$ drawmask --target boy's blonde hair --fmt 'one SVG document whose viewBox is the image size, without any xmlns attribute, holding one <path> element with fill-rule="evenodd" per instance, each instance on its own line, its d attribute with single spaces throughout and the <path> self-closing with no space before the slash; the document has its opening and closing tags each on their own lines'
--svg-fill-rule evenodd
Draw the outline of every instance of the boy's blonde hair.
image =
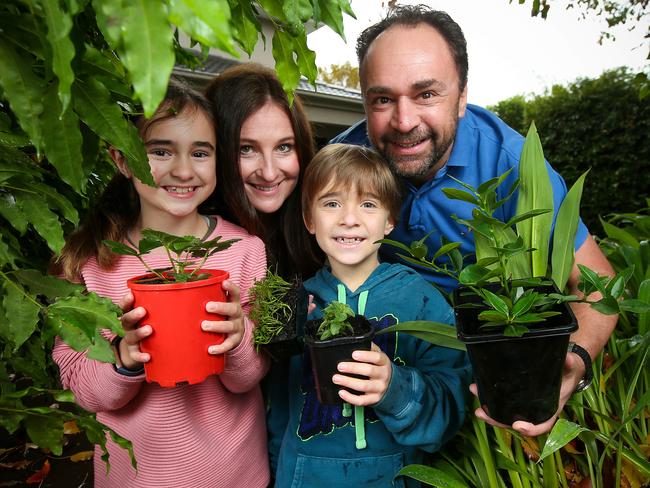
<svg viewBox="0 0 650 488">
<path fill-rule="evenodd" d="M 388 210 L 390 220 L 396 225 L 400 213 L 401 203 L 401 191 L 399 182 L 382 156 L 373 149 L 361 146 L 346 144 L 330 144 L 321 149 L 308 165 L 303 178 L 302 191 L 302 209 L 303 217 L 308 224 L 311 220 L 311 209 L 315 199 L 327 185 L 333 184 L 334 188 L 349 191 L 355 186 L 358 194 L 369 193 L 375 194 L 380 201 L 382 206 Z"/>
</svg>

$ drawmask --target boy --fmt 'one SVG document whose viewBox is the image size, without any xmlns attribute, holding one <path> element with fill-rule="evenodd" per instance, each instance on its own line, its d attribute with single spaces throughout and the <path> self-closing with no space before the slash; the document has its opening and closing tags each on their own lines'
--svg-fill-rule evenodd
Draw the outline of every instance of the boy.
<svg viewBox="0 0 650 488">
<path fill-rule="evenodd" d="M 371 351 L 355 351 L 351 362 L 340 363 L 333 379 L 335 384 L 361 392 L 358 396 L 342 389 L 339 394 L 344 401 L 355 406 L 355 416 L 340 406 L 321 405 L 317 400 L 309 360 L 306 355 L 292 357 L 289 375 L 288 423 L 282 433 L 274 429 L 279 420 L 271 410 L 269 422 L 271 447 L 280 443 L 275 486 L 310 488 L 361 486 L 365 488 L 399 486 L 415 482 L 400 478 L 393 483 L 394 476 L 404 465 L 422 462 L 423 451 L 434 452 L 455 433 L 462 423 L 470 368 L 463 352 L 435 346 L 408 335 L 391 333 L 376 336 Z M 334 300 L 340 301 L 339 289 L 344 294 L 346 303 L 380 329 L 409 320 L 431 320 L 453 324 L 453 311 L 439 292 L 414 271 L 399 264 L 378 263 L 378 241 L 389 233 L 395 224 L 401 204 L 398 184 L 384 160 L 373 150 L 358 146 L 335 144 L 323 148 L 307 167 L 302 187 L 303 220 L 327 256 L 329 265 L 303 284 L 314 297 L 313 319 L 322 316 L 322 309 Z M 348 376 L 361 374 L 366 380 Z"/>
</svg>

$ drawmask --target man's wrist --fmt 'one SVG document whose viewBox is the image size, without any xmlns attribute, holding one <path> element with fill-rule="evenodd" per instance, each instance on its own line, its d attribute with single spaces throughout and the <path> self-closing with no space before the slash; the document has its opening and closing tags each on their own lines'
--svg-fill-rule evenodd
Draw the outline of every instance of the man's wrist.
<svg viewBox="0 0 650 488">
<path fill-rule="evenodd" d="M 582 347 L 577 344 L 570 342 L 568 346 L 568 352 L 572 352 L 580 357 L 584 364 L 585 368 L 584 374 L 582 378 L 578 383 L 574 392 L 580 392 L 585 390 L 591 385 L 593 378 L 593 374 L 592 363 L 591 358 L 588 352 Z"/>
</svg>

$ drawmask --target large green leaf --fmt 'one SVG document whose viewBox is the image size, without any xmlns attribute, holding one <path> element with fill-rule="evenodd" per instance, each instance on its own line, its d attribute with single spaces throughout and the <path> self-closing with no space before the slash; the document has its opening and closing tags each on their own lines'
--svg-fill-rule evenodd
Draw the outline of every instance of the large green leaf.
<svg viewBox="0 0 650 488">
<path fill-rule="evenodd" d="M 455 328 L 449 324 L 427 321 L 408 321 L 379 330 L 377 334 L 397 332 L 410 334 L 423 340 L 438 346 L 461 350 L 466 350 L 464 343 L 457 339 L 457 333 Z"/>
<path fill-rule="evenodd" d="M 145 183 L 150 185 L 154 184 L 150 171 L 147 155 L 135 128 L 126 121 L 119 106 L 113 101 L 109 92 L 105 86 L 96 80 L 89 79 L 87 80 L 76 80 L 73 86 L 73 102 L 75 111 L 89 128 L 107 142 L 121 151 L 127 158 L 130 168 L 136 177 Z"/>
<path fill-rule="evenodd" d="M 84 289 L 82 285 L 74 284 L 54 276 L 44 275 L 39 271 L 32 269 L 21 269 L 13 272 L 14 276 L 35 295 L 42 295 L 51 299 L 58 297 L 70 295 L 75 292 L 80 292 Z"/>
<path fill-rule="evenodd" d="M 106 298 L 101 298 L 92 293 L 88 295 L 63 298 L 48 307 L 46 314 L 47 324 L 70 346 L 79 351 L 97 343 L 99 339 L 96 333 L 96 329 L 107 329 L 119 334 L 124 334 L 118 316 L 121 312 L 118 307 Z"/>
<path fill-rule="evenodd" d="M 248 55 L 252 55 L 262 28 L 253 10 L 250 2 L 243 2 L 231 0 L 230 4 L 231 10 L 231 27 L 233 32 L 233 36 Z"/>
<path fill-rule="evenodd" d="M 232 43 L 231 20 L 230 6 L 227 0 L 171 0 L 170 5 L 170 14 L 169 19 L 194 38 L 208 45 L 216 47 L 232 54 L 237 55 Z M 207 35 L 205 42 L 196 34 L 203 34 Z"/>
<path fill-rule="evenodd" d="M 467 485 L 456 477 L 440 469 L 429 466 L 416 464 L 412 464 L 403 467 L 395 476 L 406 476 L 431 486 L 438 488 L 465 488 Z"/>
<path fill-rule="evenodd" d="M 588 432 L 588 429 L 564 419 L 558 419 L 551 431 L 545 443 L 540 457 L 540 461 L 546 458 L 556 451 L 565 446 L 582 432 Z"/>
<path fill-rule="evenodd" d="M 6 219 L 21 235 L 26 232 L 28 225 L 28 220 L 24 213 L 17 204 L 13 195 L 6 193 L 0 193 L 0 215 Z"/>
<path fill-rule="evenodd" d="M 23 288 L 19 285 L 13 282 L 5 280 L 3 286 L 4 292 L 3 307 L 5 316 L 3 320 L 3 335 L 12 342 L 14 346 L 14 350 L 18 349 L 35 331 L 37 328 L 39 316 L 40 306 L 27 296 Z"/>
<path fill-rule="evenodd" d="M 90 45 L 86 44 L 83 56 L 83 61 L 82 65 L 83 69 L 86 74 L 91 73 L 106 76 L 113 78 L 121 79 L 125 74 L 123 65 L 120 63 L 118 58 L 111 51 L 100 51 Z"/>
<path fill-rule="evenodd" d="M 293 97 L 292 92 L 298 85 L 300 78 L 300 72 L 297 64 L 294 58 L 294 44 L 293 37 L 282 31 L 275 31 L 272 40 L 272 50 L 273 56 L 276 62 L 276 70 L 284 88 L 292 103 Z"/>
<path fill-rule="evenodd" d="M 61 225 L 57 215 L 50 210 L 45 199 L 39 193 L 33 192 L 22 191 L 14 193 L 17 203 L 28 219 L 30 223 L 38 233 L 45 241 L 50 249 L 56 253 L 60 252 L 65 242 Z"/>
<path fill-rule="evenodd" d="M 56 84 L 52 84 L 46 93 L 44 101 L 44 110 L 40 118 L 40 122 L 42 129 L 43 141 L 46 154 L 49 161 L 57 170 L 62 179 L 80 194 L 85 193 L 87 177 L 83 170 L 82 139 L 79 127 L 79 121 L 75 113 L 69 108 L 62 108 L 61 103 L 57 94 Z"/>
<path fill-rule="evenodd" d="M 43 7 L 45 20 L 47 25 L 47 38 L 50 44 L 52 51 L 52 69 L 58 78 L 58 96 L 61 106 L 60 112 L 51 115 L 52 117 L 61 116 L 67 111 L 70 102 L 71 92 L 71 86 L 74 79 L 74 74 L 71 66 L 71 62 L 75 55 L 75 49 L 70 37 L 70 33 L 73 23 L 72 19 L 69 13 L 60 8 L 60 2 L 57 0 L 40 0 Z"/>
<path fill-rule="evenodd" d="M 42 148 L 42 136 L 38 119 L 43 110 L 44 85 L 41 79 L 36 76 L 32 70 L 32 64 L 29 58 L 18 53 L 0 34 L 0 84 L 12 110 L 17 117 L 21 127 L 29 135 L 34 146 L 38 148 Z"/>
<path fill-rule="evenodd" d="M 346 40 L 344 31 L 343 18 L 343 13 L 340 7 L 344 6 L 349 10 L 345 13 L 350 13 L 349 3 L 345 0 L 318 0 L 318 4 L 320 13 L 320 20 L 334 30 L 344 41 Z"/>
<path fill-rule="evenodd" d="M 51 450 L 55 455 L 60 456 L 62 452 L 63 441 L 64 437 L 63 432 L 63 424 L 65 420 L 61 412 L 52 408 L 47 411 L 32 409 L 26 410 L 27 416 L 24 421 L 27 432 L 31 440 L 40 447 Z M 29 414 L 36 411 L 38 413 Z"/>
<path fill-rule="evenodd" d="M 38 182 L 34 182 L 30 185 L 32 189 L 39 192 L 43 196 L 44 196 L 51 208 L 56 210 L 69 222 L 75 225 L 77 225 L 79 221 L 79 214 L 71 202 L 65 197 L 59 193 L 57 191 L 54 187 Z"/>
<path fill-rule="evenodd" d="M 173 32 L 167 18 L 166 6 L 158 0 L 132 0 L 124 10 L 122 20 L 123 51 L 119 51 L 123 62 L 130 76 L 136 95 L 142 103 L 146 117 L 151 117 L 166 94 L 169 79 L 175 63 L 175 57 L 173 49 Z"/>
<path fill-rule="evenodd" d="M 534 122 L 530 127 L 523 146 L 519 166 L 519 178 L 520 184 L 517 205 L 517 215 L 540 209 L 554 209 L 553 192 L 540 140 Z M 548 257 L 550 236 L 553 219 L 553 214 L 549 213 L 537 216 L 531 219 L 518 222 L 516 226 L 518 234 L 524 239 L 525 247 L 529 249 L 536 249 L 531 254 L 531 268 L 532 276 L 546 276 L 548 265 Z"/>
<path fill-rule="evenodd" d="M 609 238 L 630 246 L 635 249 L 638 249 L 640 245 L 639 241 L 631 234 L 625 230 L 609 223 L 601 218 L 600 219 L 601 224 L 605 232 Z"/>
<path fill-rule="evenodd" d="M 564 290 L 574 264 L 575 236 L 578 228 L 580 203 L 584 182 L 587 172 L 585 172 L 578 179 L 571 188 L 565 197 L 558 211 L 554 232 L 553 241 L 553 249 L 551 259 L 552 273 L 551 277 L 559 290 Z"/>
<path fill-rule="evenodd" d="M 300 71 L 305 76 L 312 85 L 315 83 L 318 72 L 316 65 L 316 53 L 309 49 L 307 45 L 307 38 L 305 34 L 294 37 L 294 49 L 296 53 L 296 57 Z"/>
</svg>

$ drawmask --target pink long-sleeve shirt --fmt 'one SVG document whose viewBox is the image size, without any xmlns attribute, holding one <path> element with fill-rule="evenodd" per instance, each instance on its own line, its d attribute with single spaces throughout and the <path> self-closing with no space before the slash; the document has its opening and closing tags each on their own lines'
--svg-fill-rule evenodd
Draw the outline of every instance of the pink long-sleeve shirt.
<svg viewBox="0 0 650 488">
<path fill-rule="evenodd" d="M 118 373 L 113 365 L 92 360 L 58 340 L 52 356 L 60 369 L 63 385 L 73 391 L 78 404 L 89 411 L 97 412 L 97 418 L 133 443 L 138 470 L 133 469 L 127 452 L 109 439 L 110 469 L 108 474 L 98 446 L 95 452 L 95 487 L 135 488 L 190 487 L 267 487 L 269 477 L 264 408 L 259 383 L 268 368 L 268 360 L 256 354 L 252 342 L 252 322 L 245 318 L 245 335 L 240 345 L 227 353 L 225 371 L 217 376 L 210 376 L 203 383 L 166 388 L 145 381 L 144 374 L 132 377 Z M 218 218 L 217 225 L 210 239 L 220 235 L 223 239 L 240 238 L 232 247 L 210 257 L 203 268 L 228 270 L 232 281 L 239 286 L 244 313 L 248 311 L 248 290 L 255 280 L 263 277 L 266 269 L 264 245 L 261 240 L 248 234 L 242 228 Z M 121 256 L 113 269 L 107 272 L 99 268 L 95 259 L 91 259 L 83 266 L 82 277 L 87 288 L 116 302 L 128 291 L 126 284 L 127 279 L 145 272 L 141 263 L 134 257 Z M 146 256 L 151 267 L 165 267 L 166 259 L 163 253 Z"/>
</svg>

